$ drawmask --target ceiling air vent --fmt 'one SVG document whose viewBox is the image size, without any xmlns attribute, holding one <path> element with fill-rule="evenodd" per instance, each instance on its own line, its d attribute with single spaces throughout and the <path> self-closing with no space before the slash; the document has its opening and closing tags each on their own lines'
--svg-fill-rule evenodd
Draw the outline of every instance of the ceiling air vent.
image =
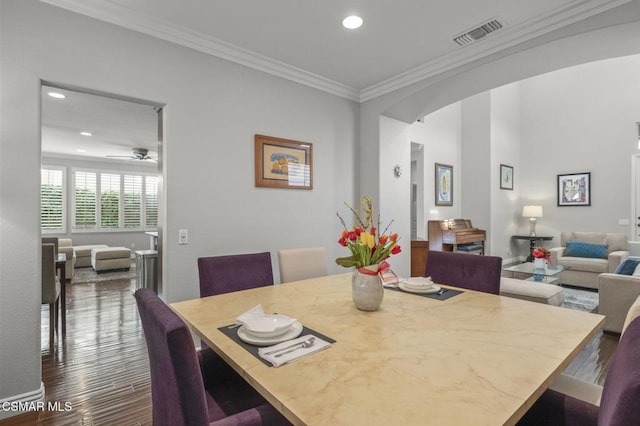
<svg viewBox="0 0 640 426">
<path fill-rule="evenodd" d="M 470 29 L 452 39 L 457 44 L 461 46 L 466 46 L 476 41 L 485 37 L 489 34 L 498 30 L 504 27 L 504 23 L 496 17 L 474 28 Z"/>
</svg>

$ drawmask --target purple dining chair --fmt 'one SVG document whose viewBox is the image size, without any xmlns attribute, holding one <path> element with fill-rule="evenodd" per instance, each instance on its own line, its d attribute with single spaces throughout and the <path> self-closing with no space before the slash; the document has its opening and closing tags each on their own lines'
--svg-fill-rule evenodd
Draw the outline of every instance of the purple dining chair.
<svg viewBox="0 0 640 426">
<path fill-rule="evenodd" d="M 290 423 L 258 394 L 252 387 L 237 374 L 229 375 L 225 370 L 225 380 L 221 380 L 217 372 L 218 366 L 226 370 L 225 365 L 220 365 L 217 359 L 209 357 L 212 351 L 196 351 L 191 335 L 185 323 L 150 289 L 138 289 L 135 295 L 149 354 L 152 394 L 152 414 L 154 426 L 255 425 L 286 425 Z"/>
<path fill-rule="evenodd" d="M 636 425 L 640 423 L 640 316 L 632 321 L 623 334 L 613 357 L 603 386 L 599 407 L 590 403 L 556 391 L 551 389 L 546 390 L 538 400 L 519 422 L 519 426 L 547 425 L 606 426 L 623 426 Z"/>
<path fill-rule="evenodd" d="M 427 262 L 425 272 L 425 276 L 430 276 L 434 283 L 446 284 L 458 287 L 494 294 L 499 294 L 502 263 L 502 258 L 493 256 L 476 255 L 463 253 L 446 252 L 438 251 L 428 251 Z"/>
<path fill-rule="evenodd" d="M 270 252 L 230 255 L 198 258 L 199 279 L 200 287 L 200 296 L 204 297 L 270 285 L 274 284 Z"/>
</svg>

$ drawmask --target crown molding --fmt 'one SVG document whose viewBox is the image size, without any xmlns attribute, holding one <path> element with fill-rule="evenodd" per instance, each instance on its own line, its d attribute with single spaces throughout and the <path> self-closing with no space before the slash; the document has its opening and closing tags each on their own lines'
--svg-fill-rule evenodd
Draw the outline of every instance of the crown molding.
<svg viewBox="0 0 640 426">
<path fill-rule="evenodd" d="M 354 101 L 359 101 L 359 91 L 352 87 L 271 58 L 214 37 L 209 36 L 182 26 L 174 25 L 136 12 L 109 2 L 90 0 L 39 0 L 42 2 L 148 35 L 186 47 L 239 64 L 313 88 Z"/>
<path fill-rule="evenodd" d="M 360 102 L 364 102 L 451 70 L 495 53 L 509 48 L 561 28 L 629 2 L 630 0 L 577 0 L 568 5 L 513 27 L 508 26 L 502 31 L 493 34 L 486 39 L 466 47 L 461 47 L 459 51 L 446 55 L 371 86 L 360 90 Z"/>
<path fill-rule="evenodd" d="M 361 90 L 324 77 L 208 35 L 162 21 L 109 2 L 94 0 L 39 0 L 46 3 L 186 47 L 338 96 L 358 102 L 364 102 L 451 70 L 492 54 L 626 3 L 633 0 L 577 0 L 546 14 L 513 27 L 508 26 L 503 30 L 481 41 L 429 62 Z"/>
</svg>

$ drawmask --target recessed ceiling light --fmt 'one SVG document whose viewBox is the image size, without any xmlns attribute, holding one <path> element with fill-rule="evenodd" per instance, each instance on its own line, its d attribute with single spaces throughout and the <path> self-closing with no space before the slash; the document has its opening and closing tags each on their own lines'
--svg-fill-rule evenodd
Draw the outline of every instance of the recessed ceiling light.
<svg viewBox="0 0 640 426">
<path fill-rule="evenodd" d="M 84 131 L 79 133 L 82 135 L 85 136 L 92 136 L 92 133 Z"/>
<path fill-rule="evenodd" d="M 64 94 L 56 92 L 48 92 L 48 95 L 51 97 L 58 99 L 65 99 L 66 97 Z"/>
<path fill-rule="evenodd" d="M 79 153 L 84 153 L 87 151 L 84 149 L 77 149 L 76 151 Z"/>
<path fill-rule="evenodd" d="M 355 15 L 352 15 L 347 17 L 342 21 L 343 26 L 348 29 L 356 29 L 362 26 L 364 20 L 360 17 Z"/>
</svg>

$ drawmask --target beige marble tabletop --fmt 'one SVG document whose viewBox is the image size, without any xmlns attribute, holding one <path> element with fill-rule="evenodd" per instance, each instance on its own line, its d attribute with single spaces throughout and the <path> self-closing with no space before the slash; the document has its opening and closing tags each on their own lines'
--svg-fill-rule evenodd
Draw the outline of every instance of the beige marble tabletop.
<svg viewBox="0 0 640 426">
<path fill-rule="evenodd" d="M 603 323 L 604 316 L 505 297 L 465 290 L 462 294 L 443 301 L 386 289 L 380 310 L 373 312 L 358 311 L 352 302 L 350 277 L 348 273 L 175 303 L 171 306 L 206 343 L 216 351 L 273 405 L 295 424 L 322 425 L 491 425 L 514 424 L 591 338 Z M 266 312 L 275 312 L 296 317 L 305 325 L 336 340 L 332 347 L 278 368 L 269 367 L 216 329 L 234 322 L 235 316 L 260 303 Z"/>
</svg>

